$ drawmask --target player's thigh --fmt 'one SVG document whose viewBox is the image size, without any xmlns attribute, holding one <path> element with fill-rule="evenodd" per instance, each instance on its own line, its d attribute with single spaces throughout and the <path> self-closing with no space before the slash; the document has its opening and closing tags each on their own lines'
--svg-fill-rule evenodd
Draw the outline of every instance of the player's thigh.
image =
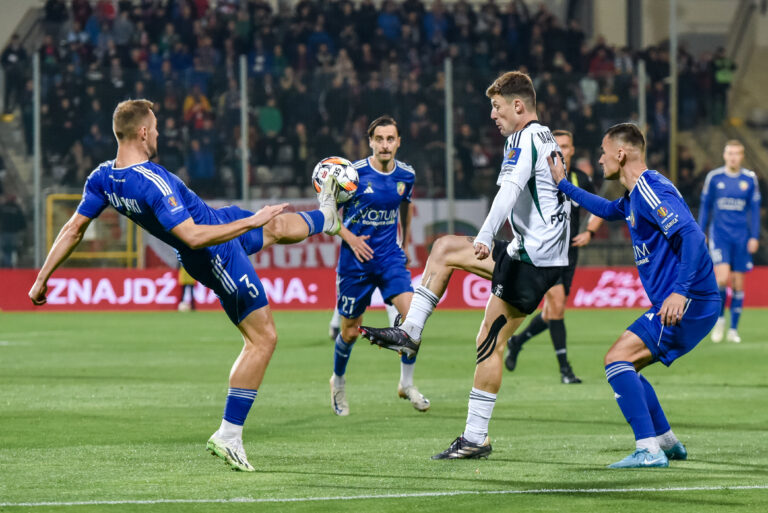
<svg viewBox="0 0 768 513">
<path fill-rule="evenodd" d="M 567 295 L 566 297 L 565 288 L 562 283 L 558 283 L 548 290 L 545 295 L 545 302 L 542 317 L 546 320 L 559 320 L 564 318 L 564 314 Z"/>
<path fill-rule="evenodd" d="M 210 259 L 206 264 L 204 279 L 199 280 L 214 291 L 218 296 L 223 307 L 233 324 L 238 325 L 252 312 L 268 305 L 267 295 L 253 266 L 241 245 L 233 240 L 225 244 L 214 246 L 209 253 Z"/>
<path fill-rule="evenodd" d="M 561 275 L 563 267 L 537 267 L 531 264 L 512 258 L 504 251 L 493 251 L 497 253 L 491 284 L 491 290 L 493 295 L 498 297 L 524 314 L 529 315 L 535 311 L 548 290 L 556 284 Z"/>
<path fill-rule="evenodd" d="M 731 267 L 729 263 L 721 263 L 714 266 L 714 271 L 716 279 L 718 286 L 723 287 L 728 285 L 730 275 L 731 271 Z"/>
<path fill-rule="evenodd" d="M 243 336 L 245 343 L 261 347 L 265 349 L 273 349 L 277 341 L 277 332 L 273 317 L 269 305 L 251 311 L 237 326 Z"/>
<path fill-rule="evenodd" d="M 732 244 L 731 259 L 730 263 L 732 275 L 737 272 L 742 273 L 750 271 L 753 267 L 752 256 L 747 249 L 747 238 L 742 238 Z M 743 288 L 737 290 L 742 290 Z"/>
<path fill-rule="evenodd" d="M 478 260 L 474 253 L 474 237 L 454 235 L 446 235 L 436 240 L 430 253 L 430 259 L 434 258 L 436 262 L 451 268 L 463 270 L 487 279 L 491 278 L 493 271 L 494 263 L 492 259 Z"/>
<path fill-rule="evenodd" d="M 406 262 L 404 254 L 400 253 L 391 258 L 381 262 L 380 269 L 372 278 L 375 284 L 379 289 L 386 303 L 395 305 L 398 310 L 402 315 L 406 314 L 411 302 L 413 291 L 411 274 L 406 267 Z"/>
<path fill-rule="evenodd" d="M 607 365 L 619 361 L 626 361 L 634 364 L 637 371 L 653 362 L 653 355 L 641 337 L 631 331 L 627 330 L 615 341 L 604 357 L 604 364 Z"/>
<path fill-rule="evenodd" d="M 745 273 L 743 272 L 731 271 L 731 286 L 734 291 L 744 291 L 744 285 Z"/>
<path fill-rule="evenodd" d="M 376 287 L 376 283 L 370 275 L 365 275 L 354 274 L 350 275 L 337 275 L 337 309 L 343 320 L 361 317 L 364 312 L 370 304 L 372 295 Z"/>
<path fill-rule="evenodd" d="M 712 300 L 702 300 L 688 299 L 681 319 L 678 325 L 668 326 L 662 325 L 658 305 L 653 306 L 628 327 L 626 331 L 635 335 L 645 346 L 647 352 L 639 350 L 639 346 L 630 347 L 625 344 L 614 345 L 606 356 L 606 364 L 615 361 L 631 361 L 639 369 L 655 361 L 659 361 L 667 366 L 671 365 L 675 360 L 691 351 L 707 335 L 714 325 L 719 315 L 720 309 L 719 297 Z"/>
<path fill-rule="evenodd" d="M 309 233 L 309 226 L 305 220 L 300 214 L 294 213 L 284 213 L 275 217 L 263 226 L 263 248 L 266 248 L 276 243 L 281 244 L 288 244 L 297 242 L 306 238 Z"/>
</svg>

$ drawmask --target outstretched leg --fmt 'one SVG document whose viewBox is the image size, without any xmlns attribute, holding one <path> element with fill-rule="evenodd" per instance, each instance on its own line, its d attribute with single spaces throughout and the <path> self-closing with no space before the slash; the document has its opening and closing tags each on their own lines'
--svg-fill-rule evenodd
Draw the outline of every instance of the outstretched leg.
<svg viewBox="0 0 768 513">
<path fill-rule="evenodd" d="M 455 269 L 460 269 L 490 280 L 493 273 L 494 263 L 492 259 L 479 260 L 474 256 L 473 237 L 447 235 L 436 240 L 431 251 L 422 277 L 421 284 L 416 290 L 410 308 L 401 328 L 414 340 L 418 342 L 421 338 L 421 334 L 427 319 L 434 310 L 446 289 L 451 276 Z"/>
</svg>

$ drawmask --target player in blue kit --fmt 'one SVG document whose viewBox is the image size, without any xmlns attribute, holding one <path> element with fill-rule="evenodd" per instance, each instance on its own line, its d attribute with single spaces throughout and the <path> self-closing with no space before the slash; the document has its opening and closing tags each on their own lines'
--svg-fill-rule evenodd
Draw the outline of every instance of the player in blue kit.
<svg viewBox="0 0 768 513">
<path fill-rule="evenodd" d="M 243 426 L 276 344 L 276 330 L 265 292 L 248 256 L 275 243 L 284 244 L 295 243 L 322 231 L 334 235 L 340 228 L 335 198 L 335 181 L 326 180 L 319 197 L 321 209 L 305 212 L 280 214 L 288 204 L 264 207 L 255 214 L 233 206 L 217 209 L 208 206 L 177 177 L 151 161 L 157 155 L 157 120 L 152 110 L 152 102 L 145 100 L 128 100 L 118 104 L 113 115 L 113 127 L 118 143 L 116 160 L 101 163 L 86 180 L 82 200 L 76 212 L 60 231 L 29 293 L 29 297 L 36 306 L 46 303 L 47 281 L 58 266 L 65 261 L 82 239 L 89 224 L 109 205 L 176 250 L 180 261 L 191 276 L 215 292 L 228 316 L 242 334 L 244 346 L 229 374 L 229 390 L 221 425 L 208 441 L 206 449 L 225 460 L 234 470 L 255 471 L 248 461 L 242 443 Z"/>
<path fill-rule="evenodd" d="M 370 304 L 372 294 L 377 287 L 386 303 L 393 304 L 403 316 L 408 311 L 413 293 L 410 274 L 406 267 L 408 262 L 407 250 L 412 212 L 410 203 L 415 177 L 413 168 L 394 158 L 401 142 L 399 129 L 394 119 L 388 116 L 382 116 L 373 121 L 368 128 L 369 144 L 374 154 L 353 164 L 359 175 L 359 185 L 356 195 L 344 205 L 340 235 L 344 241 L 341 247 L 337 271 L 337 309 L 341 316 L 341 330 L 335 341 L 334 356 L 334 370 L 330 380 L 331 404 L 334 414 L 342 416 L 349 415 L 349 405 L 346 397 L 345 374 L 353 345 L 357 339 L 364 312 Z M 413 377 L 415 358 L 402 355 L 398 396 L 408 399 L 418 411 L 429 410 L 430 403 L 413 384 Z M 400 222 L 402 246 L 398 243 L 398 217 Z"/>
<path fill-rule="evenodd" d="M 653 306 L 628 327 L 608 351 L 604 359 L 606 376 L 621 410 L 633 430 L 637 449 L 630 455 L 608 467 L 616 468 L 668 467 L 668 459 L 687 459 L 687 451 L 672 431 L 651 384 L 638 371 L 658 361 L 668 366 L 695 347 L 709 332 L 716 321 L 720 310 L 720 300 L 711 259 L 708 254 L 704 235 L 678 191 L 671 182 L 657 172 L 647 169 L 645 162 L 645 142 L 642 132 L 634 125 L 625 123 L 612 126 L 603 137 L 601 162 L 607 179 L 619 179 L 627 189 L 623 197 L 612 202 L 589 193 L 567 181 L 561 159 L 548 158 L 553 177 L 560 190 L 593 214 L 606 220 L 626 220 L 633 244 L 636 265 L 645 290 Z"/>
<path fill-rule="evenodd" d="M 708 233 L 710 254 L 712 258 L 722 303 L 720 315 L 711 334 L 712 342 L 721 342 L 725 331 L 725 318 L 726 288 L 730 284 L 732 290 L 731 309 L 731 323 L 726 339 L 734 343 L 742 342 L 737 330 L 744 298 L 744 273 L 752 269 L 752 256 L 757 250 L 759 245 L 761 197 L 755 172 L 740 167 L 744 157 L 744 147 L 738 140 L 731 140 L 726 143 L 723 155 L 725 166 L 709 171 L 702 191 L 699 223 L 702 229 Z"/>
</svg>

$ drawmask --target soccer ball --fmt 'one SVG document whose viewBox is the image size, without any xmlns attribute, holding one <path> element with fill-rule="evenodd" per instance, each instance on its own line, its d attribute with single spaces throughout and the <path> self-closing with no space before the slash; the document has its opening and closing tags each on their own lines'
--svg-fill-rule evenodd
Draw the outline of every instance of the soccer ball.
<svg viewBox="0 0 768 513">
<path fill-rule="evenodd" d="M 336 197 L 337 204 L 344 203 L 350 200 L 355 194 L 357 190 L 359 182 L 359 177 L 357 172 L 350 161 L 341 157 L 328 157 L 320 161 L 315 167 L 312 174 L 312 182 L 317 193 L 321 191 L 322 185 L 329 176 L 336 180 L 339 186 L 337 190 Z"/>
</svg>

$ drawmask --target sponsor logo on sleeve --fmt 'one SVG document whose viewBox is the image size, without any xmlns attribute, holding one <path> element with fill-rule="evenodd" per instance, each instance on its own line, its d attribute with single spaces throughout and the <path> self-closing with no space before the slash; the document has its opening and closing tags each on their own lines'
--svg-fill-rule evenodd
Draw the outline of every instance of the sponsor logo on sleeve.
<svg viewBox="0 0 768 513">
<path fill-rule="evenodd" d="M 511 165 L 513 166 L 517 164 L 521 152 L 521 148 L 510 148 L 506 155 L 504 162 L 504 165 Z"/>
</svg>

